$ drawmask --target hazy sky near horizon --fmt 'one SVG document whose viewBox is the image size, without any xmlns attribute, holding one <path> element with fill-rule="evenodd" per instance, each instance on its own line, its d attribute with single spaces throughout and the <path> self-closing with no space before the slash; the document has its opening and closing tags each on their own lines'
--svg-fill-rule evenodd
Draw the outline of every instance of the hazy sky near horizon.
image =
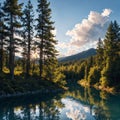
<svg viewBox="0 0 120 120">
<path fill-rule="evenodd" d="M 59 50 L 60 54 L 60 56 L 66 56 L 80 52 L 84 50 L 86 50 L 92 47 L 95 47 L 99 37 L 104 38 L 105 34 L 106 31 L 110 21 L 113 20 L 117 20 L 118 23 L 120 23 L 120 0 L 74 0 L 49 0 L 51 4 L 50 5 L 50 6 L 52 10 L 52 18 L 54 22 L 55 20 L 55 25 L 54 23 L 56 34 L 56 38 L 58 41 L 57 49 Z M 37 7 L 37 0 L 31 0 L 32 4 L 34 5 L 34 9 L 38 8 Z M 23 2 L 25 3 L 29 0 L 19 0 L 20 3 Z"/>
</svg>

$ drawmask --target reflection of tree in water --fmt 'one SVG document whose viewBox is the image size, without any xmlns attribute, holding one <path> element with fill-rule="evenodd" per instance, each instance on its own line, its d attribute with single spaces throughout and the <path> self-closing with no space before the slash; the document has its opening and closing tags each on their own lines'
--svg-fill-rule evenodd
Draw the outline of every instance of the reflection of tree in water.
<svg viewBox="0 0 120 120">
<path fill-rule="evenodd" d="M 0 120 L 59 120 L 60 118 L 60 110 L 61 110 L 65 107 L 63 103 L 61 102 L 61 98 L 60 96 L 52 95 L 52 96 L 47 94 L 46 96 L 42 95 L 28 96 L 30 97 L 23 98 L 25 97 L 10 99 L 0 100 Z M 119 115 L 120 109 L 120 96 L 113 96 L 104 92 L 97 91 L 93 89 L 89 88 L 80 88 L 81 87 L 68 91 L 62 95 L 62 98 L 65 98 L 65 100 L 67 96 L 71 98 L 72 98 L 73 101 L 78 103 L 79 104 L 84 107 L 87 107 L 88 110 L 90 115 L 96 119 L 94 120 L 108 120 L 106 119 L 116 120 L 120 118 L 120 113 Z M 67 115 L 69 116 L 73 115 L 70 113 L 79 113 L 79 116 L 81 113 L 79 112 L 81 112 L 79 108 L 75 112 L 73 108 L 73 112 L 67 112 Z M 31 99 L 32 97 L 32 101 Z"/>
<path fill-rule="evenodd" d="M 118 95 L 115 96 L 102 91 L 98 91 L 92 88 L 87 88 L 79 87 L 79 88 L 66 93 L 66 96 L 70 96 L 74 98 L 82 104 L 88 107 L 90 111 L 90 114 L 93 115 L 96 120 L 105 120 L 110 119 L 114 120 L 115 119 L 119 119 L 120 117 L 120 113 L 119 115 L 120 109 L 120 100 L 119 102 L 120 96 Z"/>
<path fill-rule="evenodd" d="M 8 100 L 5 101 L 3 105 L 2 103 L 0 106 L 0 120 L 59 120 L 59 109 L 57 108 L 62 107 L 63 107 L 63 106 L 60 100 L 56 100 L 61 98 L 57 98 L 55 99 L 51 98 L 46 100 L 36 99 L 32 101 L 29 97 L 28 99 L 19 100 L 15 99 L 17 100 L 12 100 L 8 102 Z M 26 101 L 28 102 L 25 102 Z"/>
<path fill-rule="evenodd" d="M 38 109 L 39 113 L 39 116 L 40 120 L 44 120 L 46 118 L 48 120 L 59 120 L 59 114 L 60 114 L 58 109 L 55 104 L 55 100 L 50 100 L 52 101 L 48 101 L 45 103 L 46 102 L 42 102 L 38 105 L 39 107 L 39 111 Z"/>
<path fill-rule="evenodd" d="M 92 109 L 92 115 L 94 116 L 95 120 L 107 120 L 108 119 L 105 114 L 102 108 L 94 106 Z"/>
</svg>

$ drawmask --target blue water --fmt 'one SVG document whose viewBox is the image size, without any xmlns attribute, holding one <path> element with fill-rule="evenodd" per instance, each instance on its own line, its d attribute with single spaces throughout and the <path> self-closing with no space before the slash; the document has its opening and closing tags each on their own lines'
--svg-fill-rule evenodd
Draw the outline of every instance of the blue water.
<svg viewBox="0 0 120 120">
<path fill-rule="evenodd" d="M 94 89 L 87 88 L 75 87 L 75 88 L 68 91 L 64 93 L 56 94 L 49 94 L 43 95 L 41 94 L 18 97 L 2 99 L 0 101 L 0 120 L 120 120 L 120 95 L 113 95 L 98 91 Z"/>
</svg>

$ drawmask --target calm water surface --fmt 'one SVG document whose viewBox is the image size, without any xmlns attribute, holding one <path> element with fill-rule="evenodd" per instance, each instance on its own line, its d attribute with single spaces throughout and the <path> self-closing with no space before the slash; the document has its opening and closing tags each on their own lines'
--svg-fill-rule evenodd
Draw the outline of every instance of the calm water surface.
<svg viewBox="0 0 120 120">
<path fill-rule="evenodd" d="M 40 95 L 42 94 L 37 95 L 22 97 L 18 98 L 2 99 L 0 101 L 0 120 L 120 120 L 120 95 L 111 95 L 104 92 L 97 91 L 94 89 L 87 88 L 75 87 L 75 90 L 74 88 L 70 90 L 65 93 L 54 95 L 47 94 L 45 95 Z"/>
</svg>

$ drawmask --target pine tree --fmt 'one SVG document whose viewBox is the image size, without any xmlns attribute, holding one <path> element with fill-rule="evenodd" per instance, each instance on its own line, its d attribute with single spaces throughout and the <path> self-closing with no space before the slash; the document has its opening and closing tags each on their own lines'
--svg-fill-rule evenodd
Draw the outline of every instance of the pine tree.
<svg viewBox="0 0 120 120">
<path fill-rule="evenodd" d="M 100 71 L 98 67 L 96 66 L 92 67 L 91 67 L 89 72 L 88 81 L 89 85 L 93 85 L 97 83 L 99 83 L 100 75 Z"/>
<path fill-rule="evenodd" d="M 8 41 L 9 47 L 8 46 L 9 50 L 9 66 L 11 79 L 14 79 L 14 64 L 15 58 L 16 46 L 20 43 L 17 43 L 21 40 L 17 38 L 16 39 L 15 34 L 19 34 L 19 28 L 21 27 L 19 19 L 20 18 L 22 14 L 21 10 L 22 4 L 18 4 L 18 0 L 6 0 L 4 3 L 4 7 L 3 9 L 6 16 L 5 21 L 7 25 L 8 29 L 9 37 L 8 35 L 9 39 Z"/>
<path fill-rule="evenodd" d="M 115 33 L 114 47 L 114 56 L 113 69 L 113 77 L 115 85 L 119 85 L 118 84 L 120 81 L 120 27 L 117 22 L 118 21 L 114 21 L 114 27 L 113 25 Z"/>
<path fill-rule="evenodd" d="M 24 58 L 26 55 L 26 76 L 27 78 L 30 74 L 30 71 L 29 73 L 30 69 L 31 54 L 31 47 L 33 43 L 33 39 L 34 31 L 33 33 L 34 29 L 34 23 L 33 25 L 34 20 L 34 16 L 33 7 L 30 0 L 29 0 L 27 5 L 26 5 L 24 10 L 23 12 L 24 14 L 22 19 L 23 23 L 23 39 L 24 37 L 23 43 L 23 47 L 24 53 L 23 51 Z"/>
<path fill-rule="evenodd" d="M 45 70 L 50 72 L 47 72 L 48 76 L 51 76 L 52 72 L 53 72 L 52 67 L 52 66 L 57 64 L 57 58 L 56 60 L 57 51 L 55 49 L 55 44 L 57 43 L 55 39 L 54 41 L 54 36 L 52 32 L 54 30 L 53 23 L 51 20 L 51 9 L 49 7 L 50 3 L 45 0 L 38 0 L 38 8 L 37 10 L 38 14 L 36 30 L 37 30 L 37 34 L 36 36 L 39 40 L 38 39 L 37 43 L 40 53 L 39 55 L 40 59 L 40 63 L 39 67 L 40 71 L 40 78 L 42 77 L 43 73 L 43 66 L 44 64 L 44 68 L 48 70 Z M 54 68 L 56 67 L 55 65 Z"/>
<path fill-rule="evenodd" d="M 97 62 L 96 60 L 97 66 L 99 66 L 101 69 L 102 65 L 101 63 L 103 62 L 104 49 L 104 46 L 102 41 L 101 38 L 99 38 L 97 46 L 97 57 L 96 55 L 97 59 L 96 58 Z"/>
<path fill-rule="evenodd" d="M 118 59 L 120 59 L 120 55 L 119 57 L 118 52 L 119 51 L 117 46 L 118 44 L 118 42 L 120 38 L 120 34 L 119 27 L 117 23 L 118 22 L 111 22 L 108 28 L 104 42 L 104 59 L 105 65 L 104 63 L 103 69 L 101 73 L 102 77 L 101 76 L 101 81 L 103 86 L 112 86 L 116 84 L 118 82 L 120 74 L 119 71 L 120 71 L 120 67 L 118 67 L 119 64 Z"/>
<path fill-rule="evenodd" d="M 90 58 L 86 60 L 85 75 L 84 78 L 86 80 L 88 80 L 89 73 L 90 69 L 93 65 L 93 57 L 91 56 Z"/>
<path fill-rule="evenodd" d="M 4 31 L 5 31 L 4 27 L 5 29 L 4 24 L 4 13 L 3 12 L 1 2 L 0 5 L 0 72 L 2 72 L 3 66 L 3 58 L 4 46 L 3 48 L 4 43 L 5 33 Z"/>
</svg>

